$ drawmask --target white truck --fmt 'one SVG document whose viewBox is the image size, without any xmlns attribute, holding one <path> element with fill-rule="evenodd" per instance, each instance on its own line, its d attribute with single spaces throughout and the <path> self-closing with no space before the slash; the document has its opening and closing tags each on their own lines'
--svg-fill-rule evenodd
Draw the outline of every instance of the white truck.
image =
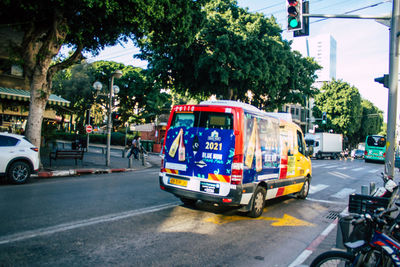
<svg viewBox="0 0 400 267">
<path fill-rule="evenodd" d="M 310 157 L 321 159 L 328 157 L 335 159 L 339 158 L 342 150 L 342 142 L 343 138 L 341 134 L 318 132 L 320 133 L 308 133 L 305 135 L 305 139 L 308 149 Z"/>
</svg>

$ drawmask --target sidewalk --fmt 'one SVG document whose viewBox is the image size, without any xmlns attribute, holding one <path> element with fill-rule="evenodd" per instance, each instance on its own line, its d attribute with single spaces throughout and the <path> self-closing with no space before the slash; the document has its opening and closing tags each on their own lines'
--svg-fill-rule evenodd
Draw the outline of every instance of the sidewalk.
<svg viewBox="0 0 400 267">
<path fill-rule="evenodd" d="M 153 166 L 160 167 L 161 159 L 158 153 L 149 152 L 145 158 L 144 165 L 142 160 L 137 160 L 132 157 L 131 162 L 127 157 L 122 157 L 123 153 L 126 155 L 127 151 L 124 151 L 124 147 L 112 146 L 110 156 L 110 162 L 109 166 L 106 166 L 106 155 L 105 151 L 106 146 L 95 144 L 94 146 L 90 145 L 88 152 L 84 152 L 83 160 L 78 160 L 76 165 L 74 159 L 62 159 L 52 160 L 50 164 L 48 153 L 44 153 L 41 156 L 41 163 L 42 165 L 38 172 L 35 176 L 39 178 L 47 178 L 59 176 L 72 176 L 85 174 L 102 173 L 122 172 L 138 170 L 153 167 Z M 57 147 L 60 149 L 71 149 L 70 143 L 57 143 Z"/>
</svg>

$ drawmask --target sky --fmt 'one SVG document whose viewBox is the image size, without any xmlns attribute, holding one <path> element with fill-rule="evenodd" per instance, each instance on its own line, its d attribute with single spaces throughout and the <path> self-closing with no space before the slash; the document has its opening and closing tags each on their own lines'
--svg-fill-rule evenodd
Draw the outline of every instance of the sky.
<svg viewBox="0 0 400 267">
<path fill-rule="evenodd" d="M 368 100 L 384 112 L 384 120 L 387 121 L 388 89 L 373 80 L 389 73 L 389 28 L 371 19 L 332 19 L 310 18 L 310 38 L 323 34 L 331 34 L 337 43 L 337 58 L 336 79 L 340 79 L 357 88 L 363 98 Z M 349 14 L 366 15 L 391 15 L 392 1 L 387 0 L 309 0 L 310 14 L 343 14 L 350 11 L 359 10 Z M 282 37 L 287 40 L 293 40 L 295 45 L 301 37 L 292 38 L 294 34 L 286 31 L 286 0 L 238 0 L 238 5 L 253 13 L 255 12 L 264 13 L 267 17 L 274 16 L 283 29 Z M 109 60 L 144 68 L 147 66 L 146 62 L 138 60 L 132 57 L 140 51 L 131 42 L 123 46 L 119 45 L 111 48 L 107 48 L 96 57 L 90 60 Z"/>
</svg>

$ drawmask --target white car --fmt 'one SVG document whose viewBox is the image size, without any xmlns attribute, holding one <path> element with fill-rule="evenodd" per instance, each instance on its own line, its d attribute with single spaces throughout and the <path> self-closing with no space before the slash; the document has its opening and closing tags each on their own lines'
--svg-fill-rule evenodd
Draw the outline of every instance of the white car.
<svg viewBox="0 0 400 267">
<path fill-rule="evenodd" d="M 33 145 L 27 138 L 21 135 L 6 133 L 0 133 L 0 175 L 5 176 L 9 182 L 16 184 L 22 184 L 28 182 L 32 173 L 36 172 L 39 168 L 40 157 L 39 156 L 38 148 Z"/>
</svg>

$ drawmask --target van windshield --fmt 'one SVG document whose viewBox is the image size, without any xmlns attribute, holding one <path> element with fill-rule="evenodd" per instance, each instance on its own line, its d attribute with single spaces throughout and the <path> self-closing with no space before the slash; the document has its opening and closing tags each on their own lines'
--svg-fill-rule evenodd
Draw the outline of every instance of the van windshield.
<svg viewBox="0 0 400 267">
<path fill-rule="evenodd" d="M 182 113 L 175 113 L 171 125 L 173 127 L 196 127 L 218 129 L 233 129 L 233 115 L 230 113 L 208 112 L 200 112 L 196 111 L 189 113 L 188 112 Z"/>
</svg>

